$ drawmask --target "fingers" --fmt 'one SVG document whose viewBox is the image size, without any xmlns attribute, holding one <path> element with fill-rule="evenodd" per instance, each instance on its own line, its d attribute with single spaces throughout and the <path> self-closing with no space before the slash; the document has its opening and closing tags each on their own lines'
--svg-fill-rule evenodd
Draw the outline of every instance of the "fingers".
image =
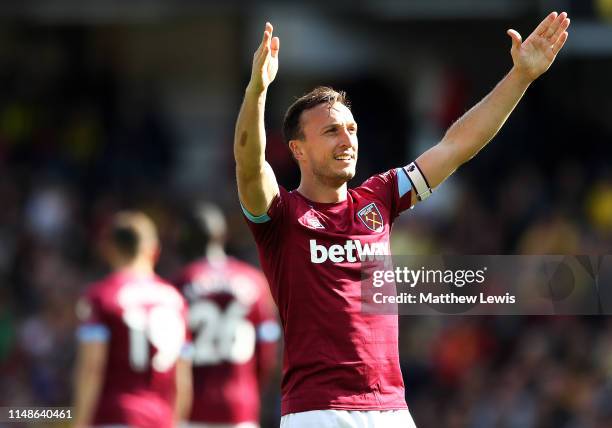
<svg viewBox="0 0 612 428">
<path fill-rule="evenodd" d="M 564 31 L 556 41 L 552 47 L 552 50 L 555 56 L 560 50 L 561 50 L 565 43 L 568 37 L 568 33 Z"/>
<path fill-rule="evenodd" d="M 554 41 L 553 37 L 557 31 L 561 28 L 562 23 L 564 22 L 567 17 L 567 12 L 563 12 L 559 14 L 543 33 L 542 36 L 550 40 L 551 42 Z"/>
<path fill-rule="evenodd" d="M 553 34 L 549 39 L 551 43 L 555 44 L 561 36 L 568 28 L 570 24 L 570 19 L 566 17 L 561 21 L 561 22 L 559 26 Z"/>
<path fill-rule="evenodd" d="M 521 45 L 522 41 L 522 37 L 521 36 L 517 31 L 513 29 L 509 29 L 508 31 L 507 29 L 507 34 L 511 37 L 512 41 L 512 49 L 519 49 Z"/>
<path fill-rule="evenodd" d="M 277 58 L 280 46 L 280 41 L 278 37 L 273 37 L 271 41 L 271 54 L 273 58 Z"/>
<path fill-rule="evenodd" d="M 273 29 L 272 25 L 268 22 L 266 22 L 263 35 L 262 40 L 258 48 L 255 53 L 256 56 L 262 53 L 267 49 L 265 48 L 269 49 L 270 41 L 271 36 Z"/>
<path fill-rule="evenodd" d="M 273 27 L 269 22 L 266 22 L 261 43 L 257 49 L 254 54 L 254 61 L 253 66 L 258 69 L 261 69 L 264 65 L 270 53 L 271 47 L 271 43 Z"/>
<path fill-rule="evenodd" d="M 550 25 L 554 22 L 557 17 L 557 12 L 552 12 L 538 25 L 534 31 L 535 34 L 539 35 L 543 35 Z"/>
<path fill-rule="evenodd" d="M 263 46 L 269 37 L 272 31 L 272 25 L 268 22 L 266 22 L 263 35 L 262 44 Z"/>
<path fill-rule="evenodd" d="M 273 27 L 268 21 L 265 26 L 265 28 L 262 41 L 262 52 L 266 54 L 270 47 L 270 42 L 272 35 Z"/>
</svg>

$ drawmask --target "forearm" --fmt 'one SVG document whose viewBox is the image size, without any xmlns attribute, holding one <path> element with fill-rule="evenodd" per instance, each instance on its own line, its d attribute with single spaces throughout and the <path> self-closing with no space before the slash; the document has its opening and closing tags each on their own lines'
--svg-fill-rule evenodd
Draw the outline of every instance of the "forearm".
<svg viewBox="0 0 612 428">
<path fill-rule="evenodd" d="M 272 376 L 277 363 L 277 342 L 259 342 L 257 346 L 257 374 L 260 391 L 265 390 Z"/>
<path fill-rule="evenodd" d="M 103 376 L 102 372 L 90 371 L 83 367 L 78 367 L 77 369 L 74 387 L 74 398 L 75 414 L 74 427 L 81 428 L 87 427 L 91 424 L 99 396 L 102 384 Z"/>
<path fill-rule="evenodd" d="M 258 88 L 254 88 L 249 85 L 246 90 L 243 102 L 240 110 L 235 129 L 234 148 L 234 154 L 236 162 L 237 173 L 245 177 L 249 177 L 261 173 L 265 162 L 265 154 L 266 138 L 264 121 L 265 105 L 267 91 Z"/>
<path fill-rule="evenodd" d="M 456 166 L 460 165 L 470 159 L 494 137 L 503 125 L 522 97 L 532 81 L 513 68 L 497 85 L 488 95 L 466 113 L 449 128 L 441 142 L 452 145 Z"/>
<path fill-rule="evenodd" d="M 512 39 L 511 55 L 513 60 L 513 68 L 486 97 L 466 113 L 449 128 L 442 141 L 418 157 L 416 162 L 426 178 L 430 187 L 435 188 L 441 183 L 461 165 L 470 159 L 492 139 L 503 125 L 522 97 L 532 81 L 548 70 L 560 50 L 568 37 L 567 29 L 570 22 L 565 12 L 558 15 L 553 11 L 538 26 L 524 42 L 517 30 L 508 30 L 507 33 Z M 413 203 L 417 199 L 413 194 Z"/>
<path fill-rule="evenodd" d="M 193 388 L 191 371 L 192 369 L 190 361 L 180 358 L 177 363 L 176 372 L 176 388 L 175 411 L 175 417 L 178 422 L 188 419 L 191 409 L 193 397 Z"/>
</svg>

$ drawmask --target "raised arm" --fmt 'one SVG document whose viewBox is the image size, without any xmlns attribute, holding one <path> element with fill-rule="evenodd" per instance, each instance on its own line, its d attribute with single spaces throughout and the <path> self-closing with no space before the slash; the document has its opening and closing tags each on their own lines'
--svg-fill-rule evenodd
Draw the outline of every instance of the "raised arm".
<svg viewBox="0 0 612 428">
<path fill-rule="evenodd" d="M 265 159 L 266 136 L 264 122 L 264 114 L 267 88 L 274 79 L 278 70 L 278 63 L 279 41 L 278 37 L 272 37 L 273 27 L 267 22 L 261 44 L 254 54 L 251 78 L 247 87 L 235 128 L 234 151 L 238 189 L 240 200 L 244 208 L 252 215 L 258 216 L 266 213 L 273 199 L 280 192 L 272 169 Z"/>
<path fill-rule="evenodd" d="M 523 43 L 519 33 L 514 30 L 506 31 L 512 39 L 511 55 L 513 60 L 513 68 L 486 97 L 473 107 L 452 125 L 438 144 L 421 155 L 416 162 L 426 178 L 430 187 L 435 188 L 460 166 L 479 152 L 497 133 L 516 106 L 530 84 L 550 67 L 568 37 L 567 29 L 570 21 L 565 12 L 558 15 L 554 11 L 544 19 L 527 39 Z M 413 203 L 417 202 L 414 195 Z"/>
</svg>

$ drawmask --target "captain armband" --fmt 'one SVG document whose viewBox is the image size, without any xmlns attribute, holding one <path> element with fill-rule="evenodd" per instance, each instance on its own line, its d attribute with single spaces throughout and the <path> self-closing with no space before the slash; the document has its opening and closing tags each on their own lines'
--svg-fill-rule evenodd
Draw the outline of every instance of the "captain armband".
<svg viewBox="0 0 612 428">
<path fill-rule="evenodd" d="M 402 169 L 410 181 L 411 185 L 415 192 L 419 201 L 422 201 L 428 198 L 431 194 L 432 190 L 427 180 L 418 166 L 414 161 L 408 165 L 402 168 Z"/>
</svg>

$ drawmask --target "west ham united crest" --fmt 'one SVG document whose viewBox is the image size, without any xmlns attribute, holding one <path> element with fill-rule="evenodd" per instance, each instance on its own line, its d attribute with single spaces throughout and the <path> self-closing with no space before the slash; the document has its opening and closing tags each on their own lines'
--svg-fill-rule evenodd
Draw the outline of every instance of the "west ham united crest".
<svg viewBox="0 0 612 428">
<path fill-rule="evenodd" d="M 367 228 L 375 232 L 379 232 L 383 230 L 383 218 L 375 203 L 370 203 L 358 212 L 358 216 Z"/>
</svg>

